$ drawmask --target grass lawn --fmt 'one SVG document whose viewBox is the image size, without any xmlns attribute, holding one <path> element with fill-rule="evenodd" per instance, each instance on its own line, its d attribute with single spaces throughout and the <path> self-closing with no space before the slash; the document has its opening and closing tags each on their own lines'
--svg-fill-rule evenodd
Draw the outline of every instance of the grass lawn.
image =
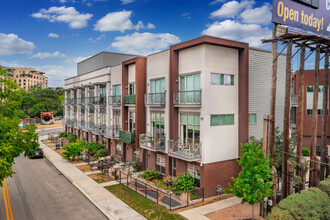
<svg viewBox="0 0 330 220">
<path fill-rule="evenodd" d="M 104 187 L 128 205 L 146 218 L 149 219 L 155 219 L 157 220 L 164 219 L 184 220 L 185 218 L 178 214 L 173 213 L 149 200 L 120 184 L 116 184 L 118 185 L 108 186 Z"/>
</svg>

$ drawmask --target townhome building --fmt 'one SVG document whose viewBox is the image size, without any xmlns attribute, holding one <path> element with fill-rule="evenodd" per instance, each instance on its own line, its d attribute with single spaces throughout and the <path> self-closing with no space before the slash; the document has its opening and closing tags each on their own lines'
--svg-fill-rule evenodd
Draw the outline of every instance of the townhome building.
<svg viewBox="0 0 330 220">
<path fill-rule="evenodd" d="M 245 43 L 206 36 L 194 39 L 171 46 L 168 50 L 161 51 L 147 56 L 138 56 L 103 52 L 78 64 L 78 75 L 65 81 L 66 94 L 65 105 L 65 132 L 77 133 L 78 137 L 90 142 L 94 141 L 106 146 L 109 154 L 119 161 L 131 163 L 136 162 L 141 163 L 142 170 L 156 170 L 166 176 L 170 175 L 175 177 L 182 173 L 188 173 L 192 175 L 197 186 L 204 188 L 205 197 L 215 196 L 217 184 L 227 187 L 240 170 L 236 160 L 240 155 L 240 143 L 247 143 L 251 134 L 261 139 L 264 114 L 268 114 L 269 106 L 271 55 L 269 51 L 251 48 Z M 284 91 L 277 94 L 277 117 L 279 127 L 283 120 L 283 113 Z M 285 60 L 282 54 L 279 58 L 278 79 L 280 88 L 284 84 Z"/>
</svg>

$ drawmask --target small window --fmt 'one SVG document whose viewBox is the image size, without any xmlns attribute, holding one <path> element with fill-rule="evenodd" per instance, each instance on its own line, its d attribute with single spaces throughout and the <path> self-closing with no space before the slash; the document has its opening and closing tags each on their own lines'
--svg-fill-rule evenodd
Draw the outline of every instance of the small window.
<svg viewBox="0 0 330 220">
<path fill-rule="evenodd" d="M 248 123 L 251 124 L 256 124 L 257 120 L 256 115 L 256 113 L 251 113 L 250 115 L 249 113 Z"/>
<path fill-rule="evenodd" d="M 227 114 L 223 115 L 211 115 L 211 126 L 228 125 L 234 125 L 234 114 Z"/>
<path fill-rule="evenodd" d="M 117 141 L 116 146 L 115 152 L 117 156 L 121 156 L 121 144 L 122 143 L 118 142 Z"/>
<path fill-rule="evenodd" d="M 212 73 L 211 76 L 211 84 L 214 85 L 234 85 L 234 77 L 235 79 L 234 75 L 226 74 L 220 74 Z"/>
<path fill-rule="evenodd" d="M 157 153 L 156 160 L 156 171 L 161 172 L 159 173 L 165 174 L 165 156 L 158 154 Z"/>
</svg>

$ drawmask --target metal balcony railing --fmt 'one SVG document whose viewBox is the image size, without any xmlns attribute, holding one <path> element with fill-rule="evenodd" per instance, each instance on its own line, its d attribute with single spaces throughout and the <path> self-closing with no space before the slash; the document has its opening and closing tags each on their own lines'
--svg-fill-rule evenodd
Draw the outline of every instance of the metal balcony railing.
<svg viewBox="0 0 330 220">
<path fill-rule="evenodd" d="M 108 96 L 108 101 L 109 105 L 116 106 L 120 106 L 121 104 L 121 96 Z"/>
<path fill-rule="evenodd" d="M 100 101 L 100 97 L 88 97 L 88 103 L 86 104 L 93 105 L 99 105 Z"/>
<path fill-rule="evenodd" d="M 104 97 L 102 96 L 97 98 L 99 98 L 99 105 L 106 105 L 107 99 L 106 101 L 106 96 Z"/>
<path fill-rule="evenodd" d="M 124 104 L 127 105 L 135 105 L 135 95 L 125 95 L 124 98 Z"/>
<path fill-rule="evenodd" d="M 70 104 L 77 105 L 78 103 L 78 99 L 77 98 L 73 98 L 72 101 L 72 103 Z"/>
<path fill-rule="evenodd" d="M 94 131 L 95 129 L 95 123 L 90 121 L 88 123 L 88 131 Z"/>
<path fill-rule="evenodd" d="M 201 90 L 194 90 L 190 91 L 179 91 L 179 92 L 174 94 L 174 107 L 200 107 L 201 105 Z"/>
<path fill-rule="evenodd" d="M 140 134 L 139 143 L 141 148 L 142 148 L 153 151 L 165 151 L 165 136 L 160 137 L 156 136 L 153 136 L 149 134 Z"/>
<path fill-rule="evenodd" d="M 98 124 L 95 128 L 95 131 L 97 134 L 104 135 L 107 133 L 107 128 L 106 124 L 103 124 L 102 123 Z"/>
<path fill-rule="evenodd" d="M 165 93 L 147 93 L 149 94 L 145 94 L 145 105 L 148 106 L 165 106 Z"/>
<path fill-rule="evenodd" d="M 78 104 L 81 105 L 85 105 L 85 98 L 81 98 L 78 100 Z"/>
<path fill-rule="evenodd" d="M 125 143 L 130 144 L 134 144 L 135 142 L 135 133 L 126 131 L 122 131 L 122 129 L 119 133 L 119 140 Z"/>
<path fill-rule="evenodd" d="M 117 138 L 115 139 L 119 138 L 119 133 L 121 130 L 121 126 L 119 125 L 113 125 L 109 128 L 107 128 L 107 132 L 106 136 L 109 138 Z"/>
<path fill-rule="evenodd" d="M 191 162 L 193 161 L 197 161 L 201 159 L 201 150 L 202 144 L 200 143 L 180 143 L 180 141 L 169 140 L 168 143 L 168 148 L 169 146 L 168 153 L 169 155 L 183 160 Z"/>
</svg>

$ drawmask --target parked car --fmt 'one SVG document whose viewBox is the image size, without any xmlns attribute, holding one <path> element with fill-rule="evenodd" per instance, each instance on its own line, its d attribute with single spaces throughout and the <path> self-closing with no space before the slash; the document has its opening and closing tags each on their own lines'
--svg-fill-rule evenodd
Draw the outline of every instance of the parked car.
<svg viewBox="0 0 330 220">
<path fill-rule="evenodd" d="M 34 155 L 30 158 L 32 159 L 39 158 L 43 158 L 44 156 L 43 150 L 41 148 L 37 148 L 35 152 L 34 150 Z"/>
</svg>

